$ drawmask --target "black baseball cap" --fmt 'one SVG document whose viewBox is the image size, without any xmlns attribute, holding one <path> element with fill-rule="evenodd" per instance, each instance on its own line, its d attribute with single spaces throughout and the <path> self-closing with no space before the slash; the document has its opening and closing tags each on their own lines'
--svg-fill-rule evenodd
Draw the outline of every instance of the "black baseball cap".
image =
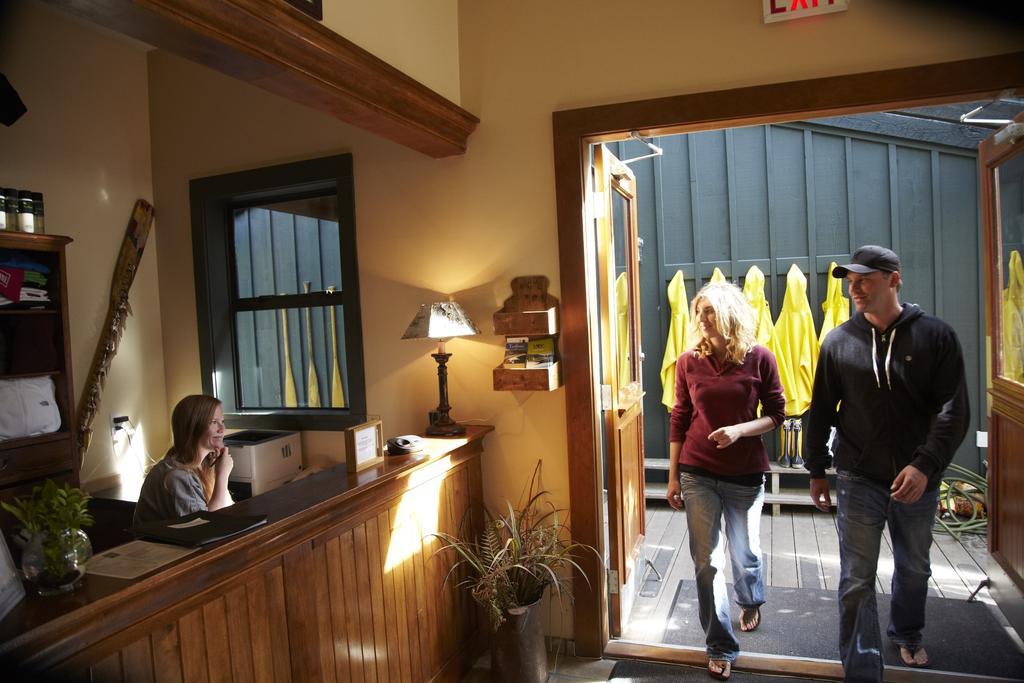
<svg viewBox="0 0 1024 683">
<path fill-rule="evenodd" d="M 896 253 L 885 247 L 874 245 L 865 245 L 857 249 L 853 254 L 849 264 L 837 266 L 832 270 L 832 276 L 836 278 L 845 278 L 848 272 L 863 274 L 875 272 L 891 273 L 900 271 L 900 259 Z"/>
</svg>

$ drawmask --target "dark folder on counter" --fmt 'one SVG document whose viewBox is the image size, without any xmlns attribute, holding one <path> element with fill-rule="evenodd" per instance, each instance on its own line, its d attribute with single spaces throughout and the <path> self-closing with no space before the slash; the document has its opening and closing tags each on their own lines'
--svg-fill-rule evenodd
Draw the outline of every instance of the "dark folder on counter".
<svg viewBox="0 0 1024 683">
<path fill-rule="evenodd" d="M 180 518 L 142 523 L 132 528 L 136 536 L 184 546 L 195 547 L 222 540 L 264 525 L 267 520 L 266 515 L 250 516 L 230 515 L 215 511 L 199 511 Z"/>
</svg>

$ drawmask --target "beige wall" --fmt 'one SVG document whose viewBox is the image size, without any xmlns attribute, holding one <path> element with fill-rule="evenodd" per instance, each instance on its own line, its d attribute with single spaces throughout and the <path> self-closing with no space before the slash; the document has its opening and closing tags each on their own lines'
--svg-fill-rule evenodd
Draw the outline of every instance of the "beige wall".
<svg viewBox="0 0 1024 683">
<path fill-rule="evenodd" d="M 459 81 L 458 0 L 338 0 L 323 0 L 323 24 L 329 28 L 455 103 L 460 103 Z"/>
<path fill-rule="evenodd" d="M 9 4 L 1 19 L 6 30 L 0 48 L 0 69 L 18 90 L 29 111 L 11 127 L 0 130 L 0 185 L 44 192 L 47 232 L 74 238 L 68 249 L 68 278 L 75 395 L 80 397 L 106 314 L 111 278 L 124 231 L 136 198 L 152 199 L 146 56 L 141 46 L 122 37 L 97 31 L 47 7 L 21 0 Z M 133 312 L 110 372 L 94 424 L 94 437 L 81 469 L 82 482 L 96 481 L 117 472 L 140 473 L 142 453 L 163 454 L 168 430 L 157 278 L 159 227 L 153 229 L 130 298 Z M 128 415 L 139 430 L 130 450 L 127 440 L 113 444 L 110 431 L 111 415 Z"/>
</svg>

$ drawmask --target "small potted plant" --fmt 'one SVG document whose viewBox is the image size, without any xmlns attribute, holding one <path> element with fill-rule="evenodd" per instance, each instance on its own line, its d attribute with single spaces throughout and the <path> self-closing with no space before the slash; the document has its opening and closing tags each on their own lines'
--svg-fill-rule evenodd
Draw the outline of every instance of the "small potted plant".
<svg viewBox="0 0 1024 683">
<path fill-rule="evenodd" d="M 91 543 L 82 528 L 93 524 L 93 519 L 87 508 L 89 496 L 79 489 L 66 484 L 59 486 L 48 479 L 44 485 L 34 487 L 30 496 L 16 499 L 13 503 L 0 503 L 4 509 L 14 516 L 23 526 L 21 534 L 27 541 L 23 548 L 21 561 L 23 574 L 36 588 L 40 595 L 48 595 L 72 591 L 78 586 L 86 570 L 86 564 L 92 555 Z"/>
<path fill-rule="evenodd" d="M 597 552 L 589 546 L 572 542 L 563 512 L 544 499 L 549 493 L 537 489 L 541 462 L 537 462 L 524 505 L 518 511 L 507 501 L 505 514 L 495 515 L 485 509 L 486 523 L 480 534 L 474 534 L 463 525 L 462 538 L 443 533 L 433 534 L 443 542 L 439 553 L 453 552 L 454 561 L 445 580 L 456 575 L 465 576 L 458 584 L 468 588 L 474 600 L 486 610 L 493 629 L 491 644 L 491 667 L 499 682 L 541 683 L 547 679 L 547 666 L 540 606 L 545 590 L 550 587 L 560 599 L 571 597 L 565 574 L 573 567 L 582 571 L 574 558 L 581 552 Z"/>
</svg>

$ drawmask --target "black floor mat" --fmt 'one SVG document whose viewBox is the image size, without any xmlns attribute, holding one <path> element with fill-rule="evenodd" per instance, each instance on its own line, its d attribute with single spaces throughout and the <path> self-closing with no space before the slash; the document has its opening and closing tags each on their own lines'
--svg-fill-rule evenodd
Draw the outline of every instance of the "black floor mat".
<svg viewBox="0 0 1024 683">
<path fill-rule="evenodd" d="M 930 669 L 1013 678 L 1024 676 L 1024 655 L 1005 631 L 987 604 L 956 599 L 928 597 L 924 645 L 931 661 Z M 838 660 L 838 612 L 836 591 L 802 588 L 767 587 L 761 627 L 753 633 L 741 633 L 738 628 L 738 607 L 733 604 L 733 626 L 743 652 Z M 666 628 L 664 643 L 701 647 L 706 642 L 699 622 L 695 581 L 681 579 Z M 878 594 L 877 598 L 886 665 L 901 665 L 898 651 L 885 637 L 890 602 L 889 596 Z"/>
</svg>

